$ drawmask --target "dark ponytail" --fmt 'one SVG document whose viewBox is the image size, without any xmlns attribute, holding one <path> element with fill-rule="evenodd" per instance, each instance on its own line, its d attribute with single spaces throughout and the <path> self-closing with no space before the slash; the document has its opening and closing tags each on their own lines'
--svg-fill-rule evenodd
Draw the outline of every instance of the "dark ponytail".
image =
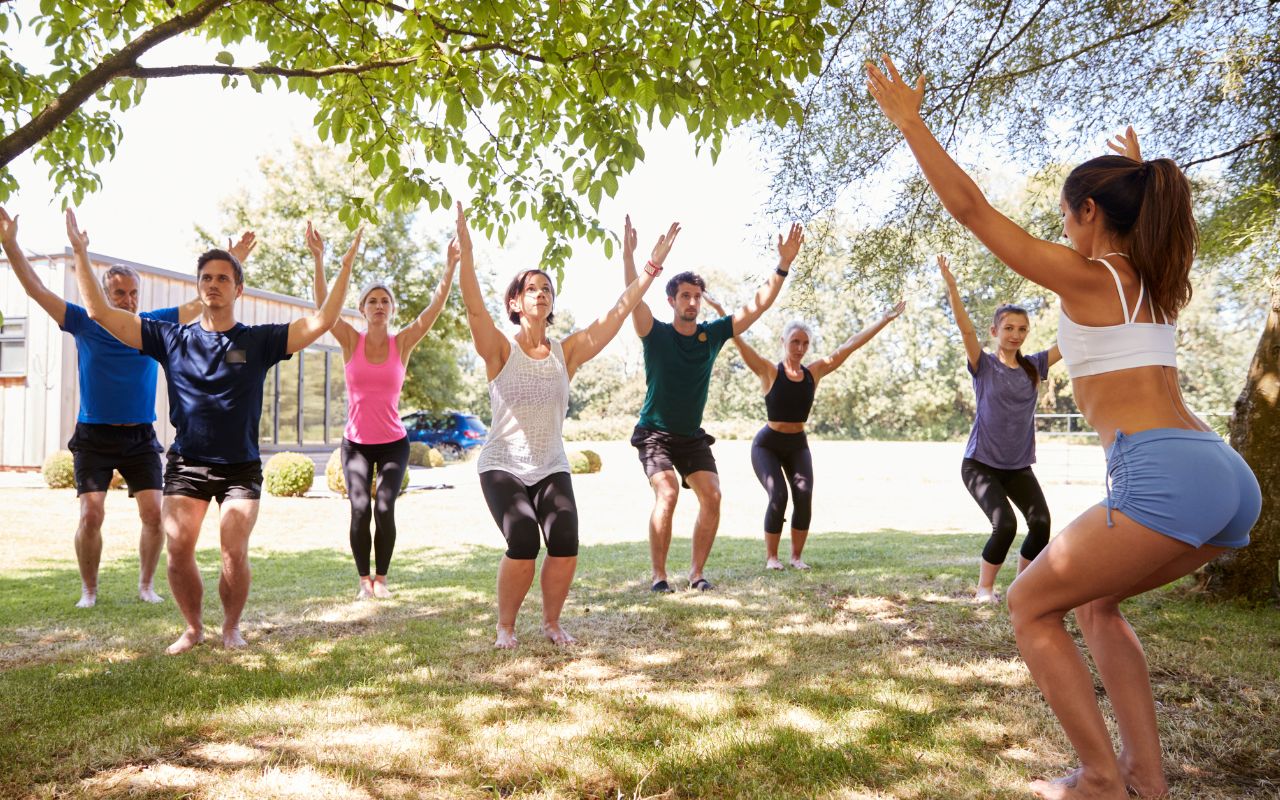
<svg viewBox="0 0 1280 800">
<path fill-rule="evenodd" d="M 1023 307 L 1011 304 L 1002 304 L 995 309 L 992 327 L 998 329 L 1004 316 L 1011 313 L 1020 315 L 1029 320 L 1029 314 Z M 1024 356 L 1019 348 L 1015 355 L 1016 361 L 1028 375 L 1033 386 L 1037 387 L 1040 380 L 1039 371 L 1032 362 Z"/>
<path fill-rule="evenodd" d="M 1175 318 L 1191 299 L 1190 269 L 1198 247 L 1198 232 L 1193 214 L 1189 181 L 1172 160 L 1163 158 L 1142 162 L 1116 155 L 1098 157 L 1080 165 L 1071 172 L 1063 186 L 1063 198 L 1074 213 L 1078 213 L 1086 199 L 1093 199 L 1107 227 L 1119 236 L 1154 305 L 1163 317 Z"/>
</svg>

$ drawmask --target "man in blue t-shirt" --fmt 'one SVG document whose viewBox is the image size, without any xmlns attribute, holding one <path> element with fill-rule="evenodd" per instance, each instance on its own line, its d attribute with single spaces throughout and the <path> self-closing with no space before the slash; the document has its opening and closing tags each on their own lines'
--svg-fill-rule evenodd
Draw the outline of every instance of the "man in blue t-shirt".
<svg viewBox="0 0 1280 800">
<path fill-rule="evenodd" d="M 358 231 L 325 302 L 313 314 L 290 323 L 247 326 L 236 321 L 234 304 L 244 291 L 244 275 L 239 259 L 223 249 L 211 249 L 197 259 L 196 276 L 202 311 L 198 321 L 183 325 L 156 319 L 143 319 L 110 306 L 88 268 L 88 237 L 79 228 L 73 211 L 67 210 L 67 231 L 77 262 L 77 280 L 90 317 L 122 342 L 159 362 L 167 374 L 171 419 L 177 434 L 168 454 L 164 475 L 162 520 L 169 552 L 168 580 L 188 628 L 166 649 L 171 655 L 188 651 L 204 640 L 201 606 L 204 591 L 194 552 L 202 522 L 211 499 L 219 501 L 222 569 L 219 587 L 224 613 L 221 642 L 229 649 L 246 645 L 238 627 L 250 587 L 248 541 L 257 517 L 262 479 L 257 439 L 263 399 L 263 384 L 269 368 L 319 339 L 336 321 L 344 303 L 351 270 L 362 236 Z"/>
<path fill-rule="evenodd" d="M 704 279 L 690 271 L 672 277 L 666 287 L 667 300 L 674 312 L 673 323 L 657 322 L 643 300 L 632 313 L 633 324 L 643 343 L 647 389 L 638 423 L 631 439 L 656 497 L 648 525 L 652 566 L 651 591 L 665 593 L 673 591 L 667 578 L 666 561 L 672 534 L 672 519 L 681 484 L 693 489 L 700 506 L 694 529 L 688 587 L 703 591 L 715 588 L 702 574 L 718 529 L 721 493 L 715 460 L 710 447 L 715 441 L 701 427 L 713 364 L 726 341 L 746 331 L 774 301 L 803 242 L 802 226 L 793 224 L 786 239 L 778 235 L 779 265 L 751 301 L 731 315 L 708 322 L 697 322 L 706 285 Z M 623 248 L 624 277 L 628 286 L 636 277 L 634 258 Z"/>
<path fill-rule="evenodd" d="M 66 301 L 43 285 L 17 242 L 17 221 L 0 208 L 0 236 L 6 256 L 24 290 L 76 341 L 80 404 L 75 431 L 67 446 L 73 455 L 74 477 L 81 513 L 74 541 L 83 588 L 77 607 L 88 608 L 96 604 L 106 492 L 118 470 L 138 505 L 142 525 L 139 543 L 140 569 L 138 590 L 140 599 L 157 604 L 163 600 L 153 589 L 153 577 L 164 542 L 160 527 L 162 475 L 159 453 L 162 449 L 153 430 L 157 363 L 123 344 L 90 319 L 84 307 Z M 105 272 L 101 283 L 111 305 L 132 315 L 137 312 L 140 278 L 130 266 L 114 265 Z M 190 322 L 201 313 L 198 299 L 180 306 L 141 313 L 140 317 L 175 322 Z M 254 234 L 246 233 L 232 250 L 245 259 L 254 246 Z"/>
</svg>

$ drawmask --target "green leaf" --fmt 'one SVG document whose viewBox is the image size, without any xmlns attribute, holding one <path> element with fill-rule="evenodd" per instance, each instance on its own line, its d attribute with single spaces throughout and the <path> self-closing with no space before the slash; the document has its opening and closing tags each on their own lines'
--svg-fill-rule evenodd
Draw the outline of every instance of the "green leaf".
<svg viewBox="0 0 1280 800">
<path fill-rule="evenodd" d="M 224 50 L 216 54 L 215 59 L 217 63 L 230 66 L 234 64 L 234 55 L 228 51 Z"/>
</svg>

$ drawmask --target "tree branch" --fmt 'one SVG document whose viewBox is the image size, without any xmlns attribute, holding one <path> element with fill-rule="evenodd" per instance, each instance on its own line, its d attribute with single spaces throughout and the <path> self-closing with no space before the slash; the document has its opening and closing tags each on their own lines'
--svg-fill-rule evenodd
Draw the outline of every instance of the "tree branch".
<svg viewBox="0 0 1280 800">
<path fill-rule="evenodd" d="M 1213 155 L 1186 162 L 1180 165 L 1183 170 L 1195 165 L 1206 163 L 1228 157 L 1255 146 L 1272 141 L 1280 140 L 1280 133 L 1274 132 L 1269 133 L 1255 137 L 1229 150 Z"/>
<path fill-rule="evenodd" d="M 205 0 L 188 12 L 165 21 L 148 30 L 100 62 L 97 66 L 74 81 L 60 94 L 29 121 L 0 141 L 0 167 L 6 166 L 17 157 L 40 141 L 75 112 L 91 97 L 113 80 L 121 76 L 131 67 L 135 66 L 138 57 L 157 45 L 177 35 L 198 27 L 215 11 L 229 4 L 232 0 Z M 278 0 L 262 0 L 272 4 Z"/>
</svg>

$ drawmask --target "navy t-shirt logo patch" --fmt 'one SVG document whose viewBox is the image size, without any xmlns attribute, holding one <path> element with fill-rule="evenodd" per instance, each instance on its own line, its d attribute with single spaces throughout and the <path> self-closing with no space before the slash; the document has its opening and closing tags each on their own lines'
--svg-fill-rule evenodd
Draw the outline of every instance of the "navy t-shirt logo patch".
<svg viewBox="0 0 1280 800">
<path fill-rule="evenodd" d="M 247 363 L 247 357 L 246 350 L 236 348 L 238 349 L 228 349 L 226 356 L 226 363 L 231 364 L 242 364 Z"/>
</svg>

